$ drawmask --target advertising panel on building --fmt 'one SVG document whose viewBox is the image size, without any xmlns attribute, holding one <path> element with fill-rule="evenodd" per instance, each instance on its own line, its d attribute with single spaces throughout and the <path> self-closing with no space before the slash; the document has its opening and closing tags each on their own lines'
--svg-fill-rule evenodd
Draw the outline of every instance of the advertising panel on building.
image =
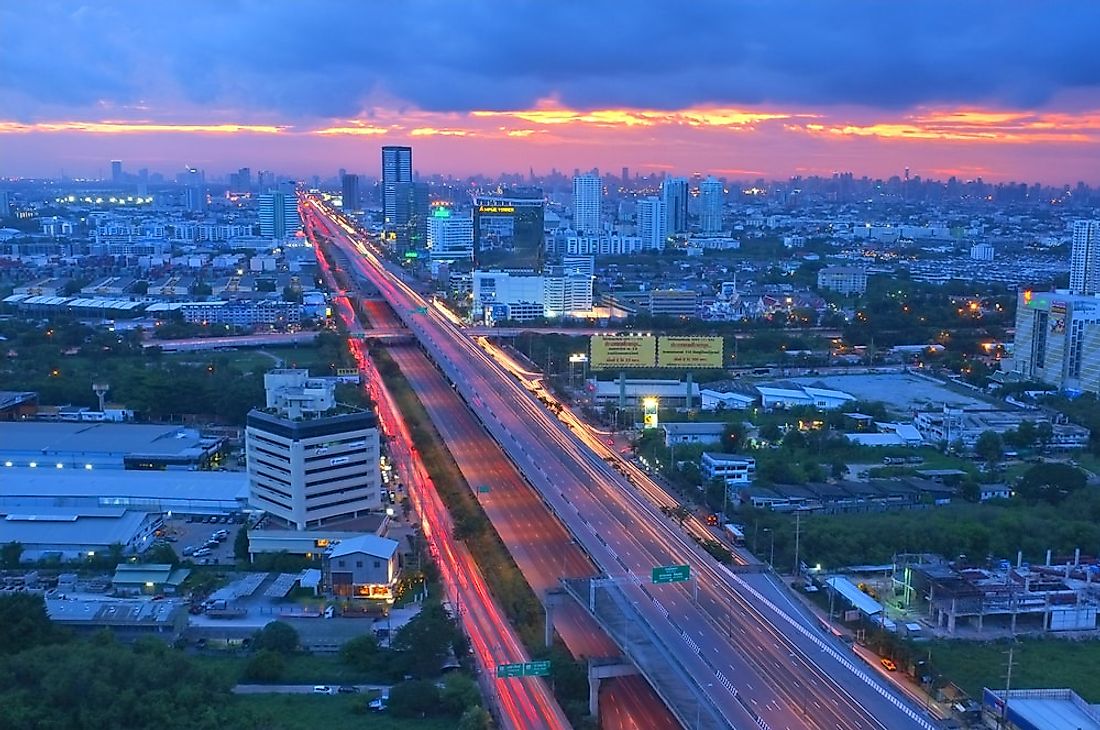
<svg viewBox="0 0 1100 730">
<path fill-rule="evenodd" d="M 593 335 L 591 339 L 591 368 L 595 370 L 602 369 L 629 368 L 651 368 L 656 366 L 656 338 L 648 335 L 639 336 L 619 335 Z"/>
<path fill-rule="evenodd" d="M 665 336 L 659 338 L 657 363 L 658 367 L 681 368 L 721 368 L 723 364 L 723 337 L 699 337 Z"/>
</svg>

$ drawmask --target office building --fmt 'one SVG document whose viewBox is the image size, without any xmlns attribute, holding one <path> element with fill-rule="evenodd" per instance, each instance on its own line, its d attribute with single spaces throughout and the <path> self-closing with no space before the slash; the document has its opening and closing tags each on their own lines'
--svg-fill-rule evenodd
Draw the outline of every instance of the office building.
<svg viewBox="0 0 1100 730">
<path fill-rule="evenodd" d="M 357 211 L 361 210 L 360 201 L 360 183 L 358 174 L 342 174 L 342 207 L 344 211 Z"/>
<path fill-rule="evenodd" d="M 242 167 L 237 171 L 238 192 L 249 192 L 252 186 L 251 169 L 248 167 Z"/>
<path fill-rule="evenodd" d="M 586 234 L 594 234 L 600 231 L 603 184 L 599 178 L 591 175 L 573 177 L 573 228 L 577 233 Z"/>
<path fill-rule="evenodd" d="M 667 235 L 664 228 L 666 215 L 663 201 L 655 197 L 648 197 L 638 201 L 636 207 L 636 223 L 637 233 L 644 251 L 660 251 L 664 250 Z"/>
<path fill-rule="evenodd" d="M 405 146 L 382 146 L 382 183 L 383 205 L 383 223 L 388 228 L 404 226 L 408 219 L 398 219 L 398 185 L 402 183 L 409 183 L 413 182 L 412 171 L 412 148 Z"/>
<path fill-rule="evenodd" d="M 261 237 L 277 240 L 283 240 L 293 237 L 301 226 L 301 220 L 298 209 L 297 197 L 291 184 L 282 186 L 279 190 L 271 190 L 259 196 L 258 207 L 258 214 Z"/>
<path fill-rule="evenodd" d="M 0 218 L 11 216 L 11 200 L 9 192 L 0 190 Z"/>
<path fill-rule="evenodd" d="M 246 453 L 249 482 L 249 503 L 296 529 L 303 530 L 338 521 L 355 518 L 381 507 L 378 423 L 374 413 L 335 404 L 333 381 L 310 378 L 306 370 L 275 370 L 264 376 L 268 407 L 251 411 L 246 420 Z"/>
<path fill-rule="evenodd" d="M 755 458 L 746 456 L 715 452 L 703 452 L 700 461 L 700 471 L 705 481 L 717 479 L 723 480 L 727 486 L 750 484 L 754 477 L 756 465 Z"/>
<path fill-rule="evenodd" d="M 114 185 L 120 185 L 123 181 L 123 176 L 122 161 L 118 160 L 111 160 L 111 180 Z"/>
<path fill-rule="evenodd" d="M 427 184 L 418 182 L 405 182 L 396 184 L 396 212 L 394 225 L 389 229 L 393 235 L 399 251 L 422 250 L 426 247 L 427 229 L 429 210 L 429 193 Z"/>
<path fill-rule="evenodd" d="M 1100 294 L 1100 220 L 1079 220 L 1074 223 L 1072 233 L 1072 248 L 1070 270 L 1070 292 L 1074 294 Z"/>
<path fill-rule="evenodd" d="M 671 177 L 664 180 L 662 184 L 662 199 L 665 211 L 665 229 L 666 235 L 682 234 L 687 232 L 688 228 L 687 216 L 688 212 L 688 200 L 689 192 L 687 179 L 682 177 Z"/>
<path fill-rule="evenodd" d="M 709 177 L 700 184 L 700 194 L 701 210 L 700 223 L 701 231 L 705 234 L 713 234 L 720 233 L 723 229 L 724 189 L 723 183 L 713 177 Z"/>
<path fill-rule="evenodd" d="M 819 289 L 826 289 L 837 292 L 846 296 L 865 293 L 867 286 L 868 275 L 866 269 L 849 266 L 826 266 L 819 270 L 817 278 L 817 285 Z"/>
<path fill-rule="evenodd" d="M 1079 295 L 1062 290 L 1051 292 L 1023 292 L 1018 295 L 1015 338 L 1012 360 L 1005 363 L 1002 368 L 1018 375 L 1020 379 L 1040 381 L 1064 389 L 1100 393 L 1100 295 Z"/>
<path fill-rule="evenodd" d="M 683 290 L 657 290 L 649 292 L 648 312 L 653 316 L 663 316 L 683 318 L 695 318 L 698 314 L 698 295 L 695 291 Z"/>
<path fill-rule="evenodd" d="M 433 263 L 438 261 L 452 263 L 464 262 L 469 264 L 473 259 L 473 221 L 470 215 L 456 216 L 450 208 L 440 206 L 433 210 L 427 221 L 427 245 L 430 259 Z"/>
<path fill-rule="evenodd" d="M 477 267 L 500 266 L 541 272 L 544 261 L 544 216 L 545 200 L 541 189 L 535 188 L 504 189 L 499 195 L 480 195 L 475 197 L 473 212 L 474 246 L 474 260 Z"/>
</svg>

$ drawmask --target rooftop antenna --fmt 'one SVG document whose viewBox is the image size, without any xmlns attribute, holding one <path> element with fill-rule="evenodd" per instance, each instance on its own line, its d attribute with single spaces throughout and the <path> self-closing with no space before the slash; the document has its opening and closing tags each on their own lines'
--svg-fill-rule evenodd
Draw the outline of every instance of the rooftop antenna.
<svg viewBox="0 0 1100 730">
<path fill-rule="evenodd" d="M 109 384 L 101 382 L 96 382 L 91 386 L 97 396 L 99 401 L 99 412 L 105 412 L 105 397 L 110 388 Z"/>
</svg>

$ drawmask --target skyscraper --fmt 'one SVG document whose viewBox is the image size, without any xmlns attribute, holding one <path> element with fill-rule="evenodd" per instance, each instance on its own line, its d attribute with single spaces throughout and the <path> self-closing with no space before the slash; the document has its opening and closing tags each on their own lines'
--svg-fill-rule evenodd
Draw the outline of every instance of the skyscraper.
<svg viewBox="0 0 1100 730">
<path fill-rule="evenodd" d="M 361 210 L 360 201 L 360 188 L 358 175 L 345 173 L 342 177 L 342 203 L 344 211 L 357 211 Z"/>
<path fill-rule="evenodd" d="M 680 177 L 671 177 L 665 179 L 662 184 L 662 200 L 664 204 L 666 217 L 665 230 L 667 235 L 686 233 L 688 229 L 687 224 L 688 200 L 688 182 L 686 178 Z"/>
<path fill-rule="evenodd" d="M 1100 294 L 1100 220 L 1079 220 L 1074 222 L 1072 233 L 1072 247 L 1070 271 L 1070 291 L 1075 294 Z"/>
<path fill-rule="evenodd" d="M 475 265 L 480 268 L 497 265 L 541 271 L 543 266 L 545 250 L 544 221 L 545 198 L 541 189 L 537 188 L 502 189 L 499 195 L 477 196 L 474 201 L 473 216 Z"/>
<path fill-rule="evenodd" d="M 111 160 L 111 178 L 113 184 L 118 185 L 123 182 L 122 160 Z"/>
<path fill-rule="evenodd" d="M 207 207 L 206 195 L 203 172 L 195 168 L 187 168 L 183 177 L 185 186 L 184 195 L 184 201 L 186 210 L 193 212 L 205 212 Z"/>
<path fill-rule="evenodd" d="M 643 250 L 654 251 L 660 251 L 664 249 L 666 240 L 666 235 L 664 227 L 665 215 L 664 201 L 656 197 L 648 197 L 638 201 L 636 207 L 637 234 L 641 239 Z"/>
<path fill-rule="evenodd" d="M 714 234 L 723 231 L 724 186 L 720 181 L 711 176 L 704 180 L 700 185 L 701 209 L 701 229 L 704 234 Z"/>
<path fill-rule="evenodd" d="M 586 234 L 598 233 L 600 228 L 602 191 L 603 187 L 602 182 L 599 178 L 591 175 L 573 177 L 573 229 L 579 233 Z"/>
<path fill-rule="evenodd" d="M 383 209 L 384 223 L 388 228 L 399 227 L 407 224 L 407 218 L 398 221 L 398 193 L 397 186 L 402 183 L 412 183 L 412 148 L 405 146 L 383 146 L 382 151 L 382 171 Z"/>
<path fill-rule="evenodd" d="M 422 249 L 426 246 L 427 226 L 427 217 L 429 213 L 429 192 L 427 183 L 415 182 L 403 182 L 396 185 L 395 196 L 395 224 L 390 228 L 396 232 L 397 245 L 400 250 Z"/>
<path fill-rule="evenodd" d="M 243 167 L 238 170 L 237 176 L 238 180 L 239 192 L 246 192 L 250 191 L 252 182 L 251 177 L 251 171 L 249 167 Z"/>
</svg>

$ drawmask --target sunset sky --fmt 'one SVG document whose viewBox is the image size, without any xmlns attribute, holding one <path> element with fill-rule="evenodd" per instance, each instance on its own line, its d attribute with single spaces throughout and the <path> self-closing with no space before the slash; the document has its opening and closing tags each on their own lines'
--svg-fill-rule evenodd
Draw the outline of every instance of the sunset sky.
<svg viewBox="0 0 1100 730">
<path fill-rule="evenodd" d="M 380 145 L 411 143 L 418 171 L 461 174 L 586 169 L 714 173 L 734 179 L 848 172 L 878 176 L 898 175 L 907 166 L 921 176 L 1100 184 L 1100 3 L 838 1 L 674 2 L 404 2 L 249 0 L 210 2 L 45 2 L 0 4 L 0 176 L 101 176 L 116 157 L 132 172 L 141 167 L 171 173 L 190 163 L 215 177 L 240 166 L 330 176 L 340 167 L 376 175 Z"/>
</svg>

